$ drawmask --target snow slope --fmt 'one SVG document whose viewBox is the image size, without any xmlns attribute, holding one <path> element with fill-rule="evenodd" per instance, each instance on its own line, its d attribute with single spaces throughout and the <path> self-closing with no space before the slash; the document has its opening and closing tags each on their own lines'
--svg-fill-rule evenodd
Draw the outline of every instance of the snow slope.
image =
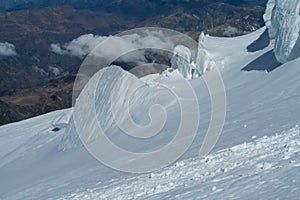
<svg viewBox="0 0 300 200">
<path fill-rule="evenodd" d="M 244 67 L 251 65 L 255 68 L 268 67 L 271 62 L 266 55 L 273 49 L 272 45 L 253 52 L 248 52 L 247 47 L 258 39 L 266 29 L 261 29 L 251 34 L 235 38 L 217 38 L 206 36 L 203 44 L 218 68 L 221 72 L 225 86 L 227 98 L 227 114 L 224 129 L 220 138 L 210 155 L 204 158 L 198 158 L 199 150 L 209 124 L 211 114 L 210 107 L 210 97 L 203 79 L 194 79 L 190 81 L 198 97 L 201 116 L 199 123 L 198 135 L 189 149 L 178 161 L 170 166 L 152 173 L 138 175 L 116 171 L 109 168 L 95 160 L 77 140 L 73 140 L 71 126 L 65 127 L 64 122 L 70 115 L 71 110 L 62 110 L 24 121 L 0 127 L 0 199 L 135 199 L 255 199 L 299 199 L 300 193 L 300 132 L 299 128 L 300 104 L 300 76 L 299 59 L 288 62 L 269 73 L 262 71 L 242 71 Z M 149 150 L 160 148 L 170 140 L 178 122 L 176 102 L 166 106 L 168 111 L 175 116 L 170 118 L 160 137 L 142 144 L 129 143 L 116 129 L 110 137 L 117 144 L 124 148 L 139 150 L 144 146 Z M 167 75 L 152 75 L 143 79 L 153 86 L 162 81 L 176 80 L 176 71 Z M 135 116 L 145 122 L 148 118 L 137 112 L 142 108 L 137 105 Z M 61 129 L 54 133 L 52 124 L 59 124 Z M 148 98 L 140 96 L 141 100 L 147 102 Z M 165 102 L 163 98 L 158 101 Z"/>
<path fill-rule="evenodd" d="M 208 198 L 221 199 L 249 199 L 262 198 L 262 194 L 271 199 L 298 199 L 300 191 L 299 185 L 300 180 L 296 178 L 300 175 L 299 166 L 300 168 L 300 131 L 298 127 L 271 137 L 264 137 L 253 142 L 245 143 L 214 153 L 203 159 L 189 159 L 178 162 L 174 165 L 154 173 L 132 177 L 121 180 L 105 185 L 101 184 L 93 188 L 89 188 L 85 191 L 64 196 L 62 199 L 125 199 L 131 198 L 148 199 L 204 199 Z M 256 182 L 256 185 L 251 185 Z"/>
</svg>

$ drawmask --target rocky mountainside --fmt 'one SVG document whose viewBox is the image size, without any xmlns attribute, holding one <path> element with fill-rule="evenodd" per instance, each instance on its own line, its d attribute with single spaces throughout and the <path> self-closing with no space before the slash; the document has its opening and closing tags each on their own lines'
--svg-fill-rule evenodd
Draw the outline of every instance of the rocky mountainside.
<svg viewBox="0 0 300 200">
<path fill-rule="evenodd" d="M 0 40 L 0 44 L 13 46 L 16 55 L 7 56 L 0 53 L 0 100 L 20 114 L 14 121 L 60 108 L 71 106 L 70 101 L 71 97 L 64 90 L 66 84 L 62 80 L 76 73 L 83 59 L 75 56 L 65 55 L 58 55 L 50 50 L 50 46 L 57 43 L 64 44 L 69 42 L 81 35 L 90 33 L 104 36 L 137 27 L 150 26 L 158 26 L 177 30 L 188 34 L 196 39 L 201 31 L 214 35 L 227 36 L 240 35 L 257 29 L 264 24 L 262 18 L 264 11 L 263 1 L 219 1 L 197 0 L 185 1 L 179 0 L 175 1 L 171 0 L 137 1 L 122 0 L 106 1 L 102 0 L 94 1 L 64 0 L 45 1 L 39 0 L 13 0 L 13 1 L 0 1 Z M 67 99 L 59 103 L 53 103 L 51 97 L 58 87 L 61 92 L 56 96 Z M 30 100 L 31 104 L 29 105 L 26 96 L 38 96 Z M 57 82 L 57 88 L 52 91 L 53 82 Z M 0 117 L 0 124 L 8 123 Z M 2 105 L 1 114 L 5 110 Z M 139 71 L 135 74 L 144 74 Z"/>
<path fill-rule="evenodd" d="M 223 2 L 229 4 L 240 6 L 253 5 L 265 5 L 268 0 L 150 0 L 113 0 L 109 1 L 103 0 L 84 0 L 86 1 L 78 0 L 54 0 L 50 1 L 46 0 L 7 0 L 0 2 L 0 10 L 8 10 L 8 11 L 24 9 L 35 8 L 40 8 L 52 6 L 56 6 L 69 5 L 80 9 L 84 8 L 87 9 L 108 10 L 115 11 L 117 10 L 124 13 L 130 13 L 136 16 L 137 13 L 131 13 L 132 10 L 142 13 L 143 11 L 151 13 L 156 14 L 160 12 L 166 12 L 166 9 L 176 7 L 195 8 L 194 6 L 202 5 L 206 5 L 215 2 Z"/>
</svg>

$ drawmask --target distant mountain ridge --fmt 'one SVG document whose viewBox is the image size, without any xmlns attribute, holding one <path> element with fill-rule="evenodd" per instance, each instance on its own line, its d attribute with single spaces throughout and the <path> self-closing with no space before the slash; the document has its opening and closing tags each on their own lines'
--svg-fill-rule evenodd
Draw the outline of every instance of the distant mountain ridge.
<svg viewBox="0 0 300 200">
<path fill-rule="evenodd" d="M 124 8 L 128 8 L 130 12 L 132 8 L 136 9 L 138 8 L 142 11 L 146 11 L 146 9 L 150 9 L 148 11 L 154 12 L 158 12 L 162 9 L 179 6 L 187 6 L 191 8 L 195 4 L 206 4 L 214 2 L 222 2 L 230 4 L 239 6 L 248 5 L 265 5 L 267 1 L 265 0 L 150 0 L 113 0 L 109 1 L 105 0 L 50 0 L 52 1 L 44 0 L 6 0 L 0 2 L 0 10 L 10 11 L 17 10 L 35 8 L 40 8 L 52 6 L 57 6 L 68 5 L 78 9 L 104 9 L 113 11 L 120 10 L 124 10 Z"/>
<path fill-rule="evenodd" d="M 201 31 L 216 36 L 232 36 L 244 34 L 255 30 L 264 25 L 262 17 L 265 5 L 261 6 L 264 1 L 202 0 L 114 0 L 110 1 L 102 0 L 55 0 L 51 1 L 39 0 L 6 0 L 0 2 L 0 43 L 14 45 L 17 55 L 13 56 L 0 56 L 0 101 L 4 102 L 0 109 L 1 114 L 13 109 L 17 111 L 12 113 L 12 117 L 0 117 L 1 124 L 37 115 L 54 110 L 71 106 L 70 102 L 71 96 L 68 92 L 72 85 L 72 81 L 66 84 L 63 80 L 67 78 L 73 73 L 77 71 L 82 61 L 79 57 L 67 55 L 59 55 L 50 50 L 51 44 L 65 44 L 84 34 L 91 34 L 103 36 L 112 35 L 122 31 L 138 27 L 162 27 L 176 30 L 189 35 L 197 39 Z M 139 71 L 135 74 L 145 74 Z M 16 112 L 21 114 L 17 116 Z"/>
</svg>

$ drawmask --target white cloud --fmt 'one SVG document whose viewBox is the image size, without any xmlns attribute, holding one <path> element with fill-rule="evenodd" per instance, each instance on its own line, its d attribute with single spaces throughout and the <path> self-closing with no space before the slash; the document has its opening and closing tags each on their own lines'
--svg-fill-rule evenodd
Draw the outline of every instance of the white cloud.
<svg viewBox="0 0 300 200">
<path fill-rule="evenodd" d="M 1 43 L 0 41 L 0 56 L 12 56 L 17 55 L 15 48 L 16 47 L 12 44 L 7 42 Z"/>
<path fill-rule="evenodd" d="M 61 74 L 61 70 L 59 68 L 52 66 L 50 66 L 48 67 L 51 72 L 56 76 L 60 75 Z"/>
<path fill-rule="evenodd" d="M 65 43 L 65 44 L 61 46 L 60 44 L 51 44 L 51 51 L 52 51 L 57 54 L 63 55 L 67 55 L 76 56 L 81 58 L 85 56 L 101 42 L 107 37 L 104 37 L 91 34 L 85 34 L 87 35 L 82 35 L 68 43 Z"/>
<path fill-rule="evenodd" d="M 229 26 L 225 29 L 225 30 L 223 34 L 225 36 L 231 37 L 232 36 L 238 35 L 244 33 L 242 31 L 237 28 Z"/>
<path fill-rule="evenodd" d="M 162 32 L 152 31 L 145 31 L 143 35 L 133 34 L 122 36 L 102 36 L 90 34 L 83 35 L 69 42 L 62 45 L 58 44 L 51 44 L 51 51 L 57 54 L 62 55 L 68 55 L 75 56 L 81 58 L 87 55 L 98 45 L 102 42 L 103 46 L 93 53 L 101 56 L 108 59 L 117 57 L 120 55 L 125 55 L 120 58 L 123 61 L 144 61 L 145 59 L 143 52 L 144 52 L 144 48 L 133 53 L 127 54 L 129 50 L 137 49 L 141 47 L 156 47 L 158 43 L 160 47 L 169 49 L 173 49 L 174 45 L 172 41 L 165 38 Z"/>
</svg>

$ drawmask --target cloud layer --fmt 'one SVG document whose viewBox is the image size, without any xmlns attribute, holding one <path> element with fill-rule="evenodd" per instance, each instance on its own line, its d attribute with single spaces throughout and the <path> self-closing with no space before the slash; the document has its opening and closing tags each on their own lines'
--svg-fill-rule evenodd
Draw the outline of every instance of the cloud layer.
<svg viewBox="0 0 300 200">
<path fill-rule="evenodd" d="M 231 37 L 237 35 L 243 34 L 243 31 L 239 30 L 239 29 L 234 27 L 228 26 L 225 30 L 223 34 L 225 36 Z"/>
<path fill-rule="evenodd" d="M 106 37 L 90 34 L 84 34 L 86 35 L 82 35 L 75 39 L 70 42 L 60 45 L 59 43 L 53 44 L 52 43 L 50 47 L 52 52 L 53 52 L 60 55 L 67 55 L 76 56 L 82 58 L 92 51 L 91 50 L 95 48 L 99 43 L 106 39 Z"/>
<path fill-rule="evenodd" d="M 7 42 L 1 43 L 0 41 L 0 56 L 12 56 L 17 55 L 17 53 L 15 49 L 15 46 L 12 44 Z"/>
<path fill-rule="evenodd" d="M 87 55 L 95 48 L 100 44 L 104 46 L 96 50 L 97 54 L 101 54 L 102 57 L 109 58 L 115 58 L 116 56 L 123 55 L 120 60 L 128 62 L 129 61 L 145 61 L 144 53 L 143 55 L 144 49 L 141 47 L 155 47 L 158 43 L 160 47 L 163 46 L 169 49 L 173 49 L 174 45 L 172 41 L 164 37 L 163 33 L 156 31 L 145 31 L 143 35 L 135 34 L 125 35 L 120 37 L 118 36 L 101 36 L 97 35 L 89 34 L 82 35 L 75 39 L 70 42 L 66 43 L 62 45 L 57 43 L 55 44 L 51 44 L 50 50 L 57 54 L 62 55 L 66 55 L 75 56 L 81 58 Z M 141 49 L 127 55 L 128 49 L 138 49 L 141 48 Z"/>
</svg>

